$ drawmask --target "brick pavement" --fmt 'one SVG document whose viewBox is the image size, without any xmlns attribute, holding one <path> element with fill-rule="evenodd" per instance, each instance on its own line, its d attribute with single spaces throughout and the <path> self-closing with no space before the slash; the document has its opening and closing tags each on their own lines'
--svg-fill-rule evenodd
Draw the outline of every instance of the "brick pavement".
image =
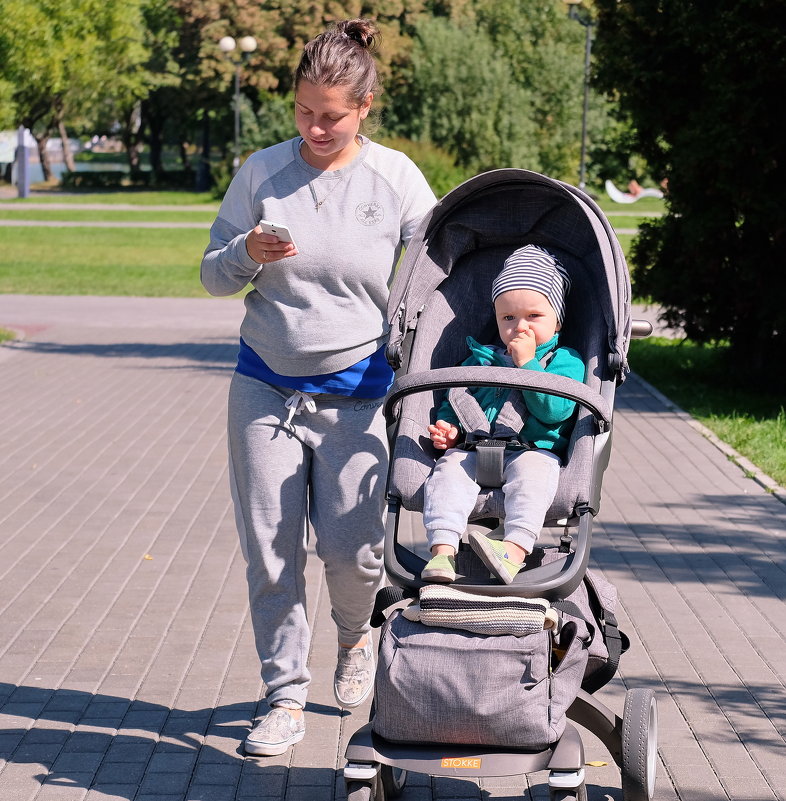
<svg viewBox="0 0 786 801">
<path fill-rule="evenodd" d="M 367 719 L 368 707 L 342 714 L 333 705 L 334 634 L 318 562 L 309 560 L 309 608 L 315 631 L 311 659 L 314 678 L 306 738 L 282 757 L 244 759 L 239 745 L 256 710 L 261 687 L 247 612 L 243 561 L 238 549 L 227 486 L 224 432 L 225 399 L 242 309 L 240 301 L 0 296 L 0 326 L 19 328 L 27 338 L 0 353 L 0 607 L 0 801 L 222 801 L 226 799 L 330 800 L 343 798 L 343 751 L 349 735 Z M 658 693 L 660 714 L 658 801 L 786 800 L 786 609 L 786 576 L 781 555 L 786 526 L 786 506 L 741 470 L 657 395 L 632 378 L 618 395 L 615 442 L 593 549 L 593 560 L 621 591 L 621 625 L 633 640 L 618 677 L 598 696 L 619 714 L 626 687 L 651 686 Z M 476 782 L 411 776 L 403 800 L 547 798 L 544 774 Z M 613 764 L 588 768 L 589 801 L 620 801 L 620 774 Z M 587 761 L 611 761 L 600 743 L 586 736 Z"/>
</svg>

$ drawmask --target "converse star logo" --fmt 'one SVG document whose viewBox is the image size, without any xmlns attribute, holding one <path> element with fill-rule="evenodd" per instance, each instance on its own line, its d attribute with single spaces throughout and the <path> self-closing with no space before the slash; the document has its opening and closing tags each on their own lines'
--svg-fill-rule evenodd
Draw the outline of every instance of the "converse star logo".
<svg viewBox="0 0 786 801">
<path fill-rule="evenodd" d="M 356 209 L 356 218 L 362 224 L 368 226 L 379 224 L 384 218 L 384 212 L 380 203 L 374 202 L 366 202 L 359 205 Z"/>
</svg>

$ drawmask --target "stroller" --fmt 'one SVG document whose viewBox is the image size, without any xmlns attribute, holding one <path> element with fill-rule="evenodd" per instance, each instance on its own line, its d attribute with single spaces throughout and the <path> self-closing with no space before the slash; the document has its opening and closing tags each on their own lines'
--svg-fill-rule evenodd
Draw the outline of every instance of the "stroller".
<svg viewBox="0 0 786 801">
<path fill-rule="evenodd" d="M 398 374 L 384 406 L 391 440 L 391 465 L 388 478 L 388 513 L 384 558 L 391 586 L 381 590 L 373 625 L 380 625 L 397 601 L 415 598 L 425 583 L 419 575 L 429 557 L 425 539 L 415 523 L 423 507 L 423 485 L 438 457 L 427 432 L 431 414 L 450 387 L 484 386 L 536 390 L 577 400 L 576 419 L 556 496 L 546 518 L 543 535 L 560 542 L 550 551 L 561 558 L 543 559 L 521 571 L 508 586 L 495 581 L 463 541 L 456 556 L 458 579 L 450 588 L 492 598 L 546 599 L 556 607 L 580 588 L 587 575 L 593 519 L 599 510 L 602 478 L 610 456 L 615 390 L 629 372 L 626 357 L 630 336 L 649 336 L 651 324 L 630 320 L 630 284 L 624 257 L 611 227 L 596 204 L 580 190 L 537 173 L 504 168 L 479 175 L 456 187 L 432 209 L 410 244 L 390 293 L 388 358 Z M 381 662 L 371 720 L 348 741 L 344 773 L 348 801 L 396 799 L 404 790 L 408 772 L 464 778 L 517 775 L 548 769 L 550 801 L 581 801 L 587 797 L 582 739 L 571 720 L 599 737 L 621 770 L 623 801 L 649 801 L 653 798 L 657 747 L 657 707 L 651 689 L 628 690 L 622 719 L 578 686 L 565 705 L 567 720 L 557 739 L 541 747 L 499 746 L 482 742 L 424 741 L 414 719 L 410 737 L 387 738 L 379 733 Z M 508 254 L 525 244 L 542 245 L 555 255 L 570 273 L 572 286 L 560 342 L 582 353 L 587 369 L 584 383 L 545 373 L 501 367 L 456 367 L 465 356 L 467 334 L 481 342 L 491 342 L 498 336 L 490 299 L 490 286 Z M 504 515 L 501 489 L 483 486 L 469 526 L 494 536 Z M 603 621 L 591 620 L 587 630 L 605 638 Z"/>
</svg>

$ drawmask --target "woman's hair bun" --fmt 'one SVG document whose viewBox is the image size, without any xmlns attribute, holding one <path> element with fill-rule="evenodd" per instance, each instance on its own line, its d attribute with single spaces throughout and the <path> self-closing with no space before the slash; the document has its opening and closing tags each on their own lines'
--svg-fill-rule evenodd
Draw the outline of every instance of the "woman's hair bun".
<svg viewBox="0 0 786 801">
<path fill-rule="evenodd" d="M 372 20 L 359 18 L 359 19 L 346 20 L 336 23 L 336 30 L 359 44 L 364 48 L 371 51 L 376 50 L 380 36 L 380 32 L 376 25 Z"/>
</svg>

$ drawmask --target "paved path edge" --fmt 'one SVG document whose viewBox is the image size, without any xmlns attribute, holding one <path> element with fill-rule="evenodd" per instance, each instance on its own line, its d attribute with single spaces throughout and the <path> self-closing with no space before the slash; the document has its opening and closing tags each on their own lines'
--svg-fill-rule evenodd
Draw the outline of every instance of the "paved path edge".
<svg viewBox="0 0 786 801">
<path fill-rule="evenodd" d="M 730 461 L 738 466 L 748 477 L 752 479 L 786 506 L 786 489 L 732 447 L 723 441 L 710 429 L 697 420 L 636 373 L 631 371 L 631 376 L 648 392 L 656 398 L 670 410 L 684 420 L 695 430 L 703 436 L 723 453 Z"/>
</svg>

